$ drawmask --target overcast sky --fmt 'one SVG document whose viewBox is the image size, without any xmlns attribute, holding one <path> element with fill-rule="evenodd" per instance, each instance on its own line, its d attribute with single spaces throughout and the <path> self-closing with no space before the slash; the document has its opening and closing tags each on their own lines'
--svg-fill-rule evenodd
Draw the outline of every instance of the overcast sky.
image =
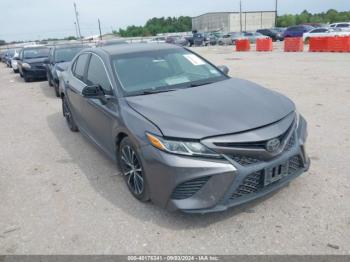
<svg viewBox="0 0 350 262">
<path fill-rule="evenodd" d="M 98 34 L 97 19 L 101 20 L 103 33 L 129 25 L 143 25 L 149 18 L 167 16 L 195 16 L 206 12 L 223 11 L 239 11 L 239 0 L 122 0 L 76 0 L 80 16 L 81 32 L 85 36 Z M 41 39 L 51 37 L 59 37 L 75 35 L 73 0 L 0 0 L 0 38 L 7 41 L 16 40 L 20 40 Z M 342 11 L 350 11 L 350 0 L 279 0 L 279 14 L 292 13 L 298 13 L 305 9 L 311 12 L 321 12 L 332 8 Z M 243 11 L 275 10 L 275 0 L 242 0 Z"/>
</svg>

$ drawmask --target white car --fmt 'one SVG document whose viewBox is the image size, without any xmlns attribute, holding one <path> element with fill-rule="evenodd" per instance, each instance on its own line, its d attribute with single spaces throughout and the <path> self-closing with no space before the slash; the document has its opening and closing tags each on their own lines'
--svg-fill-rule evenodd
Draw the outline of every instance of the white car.
<svg viewBox="0 0 350 262">
<path fill-rule="evenodd" d="M 343 22 L 339 23 L 334 23 L 329 25 L 330 28 L 336 29 L 340 29 L 342 31 L 346 31 L 350 32 L 350 22 Z"/>
<path fill-rule="evenodd" d="M 308 42 L 308 41 L 310 37 L 318 37 L 335 36 L 346 36 L 350 35 L 350 32 L 348 32 L 340 31 L 339 29 L 325 28 L 315 28 L 303 34 L 303 38 L 304 42 Z"/>
<path fill-rule="evenodd" d="M 15 73 L 19 73 L 19 71 L 17 63 L 19 55 L 19 50 L 15 50 L 15 52 L 11 60 L 11 66 L 14 72 Z"/>
</svg>

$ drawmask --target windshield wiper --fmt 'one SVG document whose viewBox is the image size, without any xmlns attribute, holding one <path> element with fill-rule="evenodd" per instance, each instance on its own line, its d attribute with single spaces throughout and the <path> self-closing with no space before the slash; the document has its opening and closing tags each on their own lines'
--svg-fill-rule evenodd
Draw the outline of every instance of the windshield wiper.
<svg viewBox="0 0 350 262">
<path fill-rule="evenodd" d="M 202 86 L 212 84 L 215 82 L 203 82 L 201 83 L 193 83 L 187 86 L 188 88 Z"/>
<path fill-rule="evenodd" d="M 176 89 L 166 89 L 164 90 L 146 90 L 140 93 L 142 95 L 146 95 L 153 94 L 162 93 L 176 91 Z"/>
</svg>

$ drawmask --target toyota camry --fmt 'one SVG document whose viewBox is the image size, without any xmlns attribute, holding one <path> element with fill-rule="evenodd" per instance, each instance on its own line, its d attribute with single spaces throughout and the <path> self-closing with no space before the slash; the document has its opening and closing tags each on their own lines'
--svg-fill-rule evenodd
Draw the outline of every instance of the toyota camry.
<svg viewBox="0 0 350 262">
<path fill-rule="evenodd" d="M 283 95 L 267 89 L 249 81 L 230 77 L 226 66 L 216 66 L 190 50 L 176 45 L 149 44 L 117 45 L 83 50 L 75 57 L 67 70 L 63 72 L 60 84 L 63 112 L 69 127 L 73 131 L 79 131 L 117 163 L 128 188 L 132 195 L 140 201 L 150 201 L 169 210 L 180 210 L 190 213 L 202 213 L 219 211 L 248 202 L 268 194 L 286 185 L 309 168 L 310 162 L 305 149 L 307 134 L 307 122 L 297 111 L 293 102 Z"/>
</svg>

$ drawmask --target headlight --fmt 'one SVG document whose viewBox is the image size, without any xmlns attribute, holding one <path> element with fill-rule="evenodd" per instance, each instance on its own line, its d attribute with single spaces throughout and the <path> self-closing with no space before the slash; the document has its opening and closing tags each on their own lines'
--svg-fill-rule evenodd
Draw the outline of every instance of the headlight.
<svg viewBox="0 0 350 262">
<path fill-rule="evenodd" d="M 27 63 L 23 63 L 22 66 L 22 67 L 26 69 L 30 69 L 31 67 L 31 65 Z"/>
<path fill-rule="evenodd" d="M 184 141 L 173 140 L 169 140 L 152 135 L 148 133 L 146 133 L 146 135 L 151 144 L 158 149 L 166 152 L 176 154 L 188 156 L 199 156 L 206 157 L 221 158 L 221 156 L 215 152 L 198 142 Z"/>
<path fill-rule="evenodd" d="M 62 73 L 62 71 L 58 70 L 56 70 L 57 77 L 60 78 L 60 77 Z"/>
</svg>

